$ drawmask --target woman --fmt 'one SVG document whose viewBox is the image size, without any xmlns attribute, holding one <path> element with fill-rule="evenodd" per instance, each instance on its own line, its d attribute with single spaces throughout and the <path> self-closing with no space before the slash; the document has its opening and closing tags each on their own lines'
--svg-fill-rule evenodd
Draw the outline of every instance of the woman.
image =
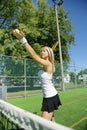
<svg viewBox="0 0 87 130">
<path fill-rule="evenodd" d="M 17 29 L 15 29 L 14 31 L 13 29 L 13 34 L 19 39 L 21 39 L 21 41 L 24 45 L 26 49 L 30 54 L 32 58 L 43 66 L 43 69 L 38 72 L 39 77 L 40 76 L 42 84 L 43 98 L 42 107 L 41 109 L 42 113 L 42 117 L 49 120 L 54 121 L 54 110 L 57 110 L 59 105 L 61 105 L 61 102 L 58 95 L 57 90 L 56 90 L 52 81 L 52 76 L 55 70 L 54 61 L 54 56 L 53 51 L 50 47 L 46 47 L 48 46 L 42 48 L 41 51 L 41 57 L 37 55 L 33 48 L 30 46 L 23 34 L 23 32 L 22 32 Z"/>
</svg>

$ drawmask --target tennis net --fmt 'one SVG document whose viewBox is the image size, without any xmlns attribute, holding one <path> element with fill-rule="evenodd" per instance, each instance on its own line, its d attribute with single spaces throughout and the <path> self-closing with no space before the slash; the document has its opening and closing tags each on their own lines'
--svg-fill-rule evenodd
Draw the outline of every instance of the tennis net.
<svg viewBox="0 0 87 130">
<path fill-rule="evenodd" d="M 69 128 L 56 123 L 54 123 L 34 114 L 26 111 L 20 108 L 6 102 L 7 101 L 0 100 L 0 127 L 1 127 L 0 129 L 7 130 L 72 130 Z"/>
</svg>

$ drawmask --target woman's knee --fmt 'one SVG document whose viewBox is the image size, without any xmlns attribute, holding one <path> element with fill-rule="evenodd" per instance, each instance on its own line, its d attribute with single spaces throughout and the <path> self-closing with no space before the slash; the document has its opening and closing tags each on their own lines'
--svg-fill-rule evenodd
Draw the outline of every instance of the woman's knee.
<svg viewBox="0 0 87 130">
<path fill-rule="evenodd" d="M 53 112 L 47 113 L 49 112 L 42 112 L 42 117 L 48 120 L 51 120 L 52 118 Z"/>
</svg>

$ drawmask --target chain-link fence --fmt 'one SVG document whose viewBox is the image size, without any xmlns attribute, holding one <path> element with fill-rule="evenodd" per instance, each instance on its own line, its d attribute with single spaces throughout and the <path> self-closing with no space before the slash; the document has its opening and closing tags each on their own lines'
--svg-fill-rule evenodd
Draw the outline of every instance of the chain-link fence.
<svg viewBox="0 0 87 130">
<path fill-rule="evenodd" d="M 7 86 L 6 87 L 7 91 L 3 92 L 2 96 L 4 94 L 8 97 L 6 98 L 19 97 L 25 97 L 27 96 L 40 94 L 42 92 L 41 87 L 41 83 L 38 76 L 38 72 L 41 68 L 41 64 L 40 66 L 38 63 L 31 59 L 24 58 L 20 58 L 20 59 L 16 57 L 0 56 L 0 88 Z M 87 74 L 82 72 L 87 69 L 86 68 L 82 68 L 74 66 L 65 66 L 64 64 L 64 84 L 65 90 L 75 88 L 85 87 L 87 82 Z M 53 76 L 53 81 L 55 85 L 55 86 L 58 90 L 62 90 L 61 87 L 62 87 L 61 70 L 61 65 L 56 62 L 55 64 L 56 70 Z M 0 89 L 1 92 L 3 90 L 1 89 Z M 1 95 L 0 97 L 1 99 Z"/>
</svg>

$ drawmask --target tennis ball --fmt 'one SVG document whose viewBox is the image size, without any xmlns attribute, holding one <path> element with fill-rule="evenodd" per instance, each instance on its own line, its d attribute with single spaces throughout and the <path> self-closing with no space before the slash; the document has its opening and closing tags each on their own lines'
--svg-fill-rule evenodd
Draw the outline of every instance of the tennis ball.
<svg viewBox="0 0 87 130">
<path fill-rule="evenodd" d="M 19 33 L 19 30 L 17 29 L 15 29 L 15 32 Z"/>
</svg>

